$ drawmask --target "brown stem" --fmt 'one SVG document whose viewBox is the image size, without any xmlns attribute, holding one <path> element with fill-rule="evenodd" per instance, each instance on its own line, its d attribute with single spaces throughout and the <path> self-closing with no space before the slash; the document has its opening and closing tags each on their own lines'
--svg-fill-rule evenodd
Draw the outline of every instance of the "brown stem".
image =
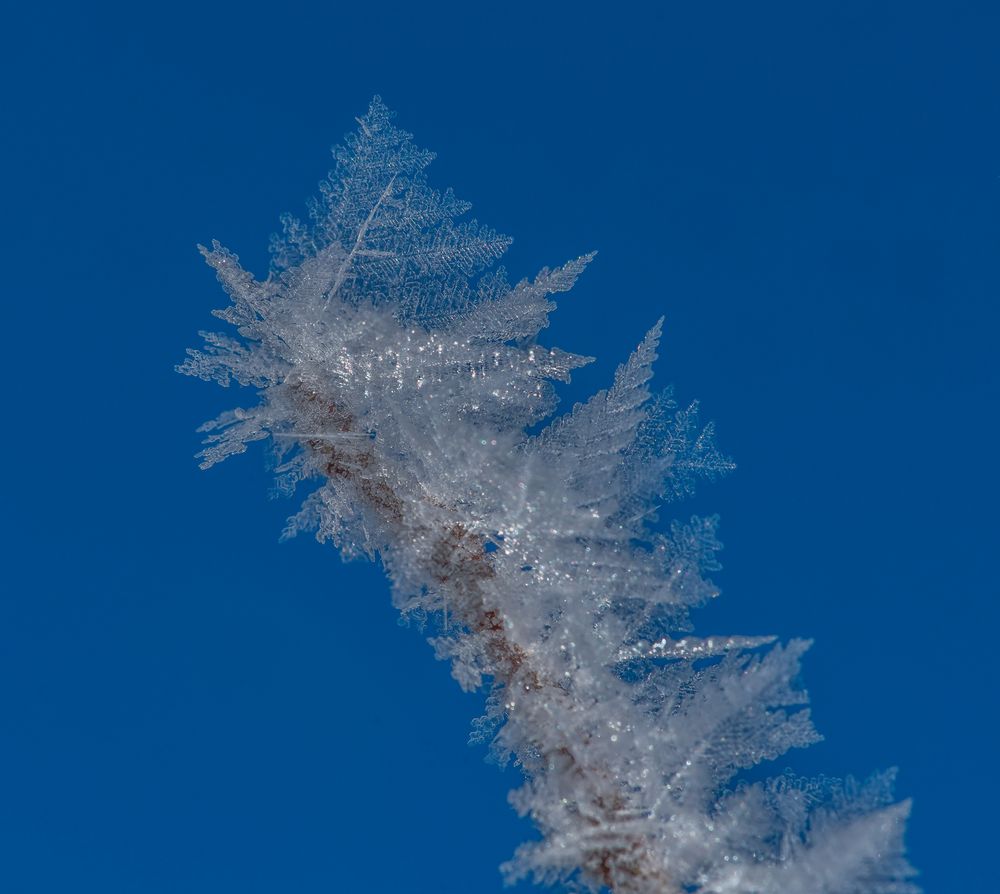
<svg viewBox="0 0 1000 894">
<path fill-rule="evenodd" d="M 406 516 L 406 502 L 395 493 L 377 458 L 374 441 L 366 438 L 341 444 L 318 436 L 301 440 L 303 445 L 319 462 L 326 477 L 352 487 L 365 508 L 389 529 L 401 532 L 405 526 L 407 537 L 428 536 L 433 542 L 425 568 L 428 578 L 450 591 L 452 611 L 459 624 L 482 636 L 495 681 L 509 687 L 515 680 L 534 689 L 549 688 L 554 698 L 569 698 L 565 689 L 542 676 L 532 665 L 528 652 L 510 638 L 501 612 L 488 603 L 481 584 L 497 575 L 481 539 L 458 520 L 444 524 L 440 531 L 434 531 Z M 677 890 L 670 878 L 651 859 L 644 839 L 638 837 L 624 845 L 594 850 L 583 867 L 584 872 L 616 894 L 674 894 Z M 548 749 L 550 755 L 587 780 L 594 791 L 592 802 L 607 823 L 613 826 L 616 815 L 627 807 L 609 771 L 583 763 L 569 746 Z M 301 382 L 290 386 L 302 408 L 327 429 L 333 427 L 337 432 L 358 434 L 352 415 Z M 591 820 L 597 826 L 603 821 Z"/>
</svg>

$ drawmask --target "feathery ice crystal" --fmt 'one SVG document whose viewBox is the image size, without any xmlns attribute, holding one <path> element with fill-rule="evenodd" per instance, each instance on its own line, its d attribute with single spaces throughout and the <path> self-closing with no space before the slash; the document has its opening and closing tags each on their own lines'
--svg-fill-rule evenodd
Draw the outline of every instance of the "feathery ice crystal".
<svg viewBox="0 0 1000 894">
<path fill-rule="evenodd" d="M 286 216 L 267 279 L 258 282 L 219 243 L 202 251 L 233 301 L 216 315 L 237 329 L 238 337 L 204 332 L 205 348 L 190 352 L 180 371 L 228 386 L 232 380 L 256 390 L 260 402 L 209 421 L 203 468 L 245 450 L 248 442 L 270 439 L 277 450 L 279 485 L 288 492 L 304 480 L 317 483 L 285 533 L 311 529 L 349 555 L 381 556 L 392 580 L 395 603 L 405 616 L 435 621 L 434 647 L 464 689 L 490 686 L 485 715 L 474 723 L 474 739 L 488 740 L 499 761 L 514 756 L 526 779 L 510 801 L 540 829 L 540 840 L 521 846 L 503 872 L 581 891 L 611 890 L 617 894 L 877 894 L 916 892 L 901 846 L 908 803 L 892 803 L 890 773 L 860 784 L 781 777 L 749 784 L 737 772 L 817 739 L 795 680 L 806 641 L 689 636 L 688 609 L 717 593 L 705 574 L 715 569 L 715 518 L 651 527 L 657 504 L 690 493 L 694 478 L 722 473 L 731 466 L 714 446 L 711 426 L 699 427 L 696 404 L 679 409 L 668 393 L 650 394 L 649 383 L 661 328 L 658 322 L 616 373 L 612 385 L 530 436 L 526 431 L 555 410 L 554 385 L 591 359 L 538 344 L 556 293 L 568 291 L 592 258 L 590 254 L 512 286 L 496 263 L 510 240 L 464 216 L 469 204 L 428 187 L 424 171 L 434 155 L 416 147 L 377 97 L 336 156 L 307 224 Z"/>
</svg>

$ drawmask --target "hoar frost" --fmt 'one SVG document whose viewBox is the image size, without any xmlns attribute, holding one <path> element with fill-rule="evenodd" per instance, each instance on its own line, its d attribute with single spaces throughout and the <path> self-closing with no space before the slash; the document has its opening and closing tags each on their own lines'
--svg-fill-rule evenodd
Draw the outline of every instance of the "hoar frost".
<svg viewBox="0 0 1000 894">
<path fill-rule="evenodd" d="M 556 408 L 555 384 L 592 359 L 539 344 L 557 293 L 568 291 L 593 257 L 589 254 L 512 286 L 496 264 L 510 240 L 465 216 L 468 204 L 428 186 L 424 172 L 434 155 L 416 147 L 377 97 L 336 157 L 306 224 L 286 216 L 267 279 L 258 282 L 219 243 L 202 250 L 233 302 L 215 314 L 236 329 L 236 336 L 208 333 L 179 369 L 199 378 L 251 387 L 259 400 L 207 422 L 203 468 L 243 451 L 251 441 L 269 440 L 276 449 L 280 490 L 315 486 L 285 531 L 313 530 L 348 555 L 380 556 L 392 579 L 394 601 L 404 616 L 436 622 L 433 645 L 464 689 L 489 688 L 485 714 L 472 727 L 500 761 L 514 758 L 526 777 L 510 802 L 537 825 L 541 838 L 520 847 L 503 873 L 582 891 L 612 890 L 616 894 L 901 894 L 916 891 L 901 846 L 908 803 L 892 803 L 890 773 L 861 784 L 779 777 L 762 782 L 739 781 L 738 772 L 817 740 L 797 677 L 806 642 L 737 636 L 698 638 L 689 634 L 688 610 L 717 594 L 706 574 L 716 568 L 715 518 L 656 524 L 660 504 L 690 493 L 694 480 L 730 469 L 693 406 L 679 407 L 668 392 L 653 395 L 648 386 L 660 336 L 658 322 L 616 372 L 611 386 L 529 436 Z"/>
</svg>

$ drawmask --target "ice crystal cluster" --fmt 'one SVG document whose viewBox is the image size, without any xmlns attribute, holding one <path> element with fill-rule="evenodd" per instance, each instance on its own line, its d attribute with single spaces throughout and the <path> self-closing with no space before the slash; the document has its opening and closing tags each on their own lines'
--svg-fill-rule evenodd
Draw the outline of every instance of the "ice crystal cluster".
<svg viewBox="0 0 1000 894">
<path fill-rule="evenodd" d="M 510 881 L 525 877 L 579 891 L 609 889 L 617 894 L 890 894 L 916 891 L 901 846 L 907 803 L 892 803 L 889 773 L 863 784 L 788 777 L 741 782 L 739 772 L 818 739 L 796 681 L 806 641 L 777 644 L 770 637 L 691 636 L 688 612 L 717 593 L 707 576 L 715 567 L 715 518 L 658 521 L 661 505 L 690 493 L 694 480 L 730 468 L 693 405 L 682 407 L 649 385 L 661 331 L 657 322 L 617 371 L 609 388 L 540 426 L 556 409 L 555 385 L 591 359 L 539 343 L 557 294 L 569 290 L 593 257 L 587 255 L 512 285 L 496 264 L 510 240 L 466 216 L 469 204 L 429 186 L 424 172 L 434 155 L 416 147 L 377 97 L 341 148 L 305 223 L 286 216 L 268 277 L 259 282 L 219 243 L 202 251 L 232 300 L 217 313 L 237 334 L 203 333 L 205 348 L 190 352 L 180 371 L 227 386 L 233 381 L 256 391 L 257 402 L 206 423 L 205 468 L 266 439 L 274 445 L 280 489 L 312 488 L 285 533 L 311 530 L 347 555 L 379 556 L 391 577 L 395 603 L 404 616 L 434 627 L 433 646 L 465 690 L 488 689 L 485 714 L 473 723 L 473 738 L 488 742 L 497 760 L 515 759 L 525 779 L 509 800 L 538 827 L 537 839 L 521 846 L 503 870 Z"/>
</svg>

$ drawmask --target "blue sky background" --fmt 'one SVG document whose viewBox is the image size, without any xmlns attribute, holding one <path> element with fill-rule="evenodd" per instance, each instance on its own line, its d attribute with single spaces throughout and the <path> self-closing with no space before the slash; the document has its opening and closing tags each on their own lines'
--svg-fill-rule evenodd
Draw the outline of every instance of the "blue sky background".
<svg viewBox="0 0 1000 894">
<path fill-rule="evenodd" d="M 994 890 L 996 784 L 997 298 L 1000 287 L 1000 11 L 993 2 L 834 2 L 562 5 L 289 3 L 53 4 L 4 12 L 2 34 L 6 411 L 4 593 L 0 600 L 0 887 L 3 891 L 120 894 L 394 891 L 466 894 L 501 890 L 497 866 L 530 831 L 503 801 L 517 776 L 496 771 L 464 740 L 482 699 L 460 693 L 416 631 L 398 628 L 380 569 L 346 564 L 308 539 L 279 546 L 276 537 L 293 504 L 268 500 L 269 477 L 261 451 L 206 474 L 195 469 L 196 426 L 239 398 L 171 372 L 224 297 L 193 247 L 216 236 L 260 273 L 280 211 L 299 211 L 330 163 L 328 153 L 377 91 L 437 159 L 430 178 L 472 201 L 479 218 L 516 238 L 506 262 L 516 277 L 596 248 L 601 255 L 555 316 L 547 342 L 601 358 L 565 392 L 570 399 L 600 387 L 661 312 L 668 317 L 658 377 L 700 400 L 740 469 L 678 510 L 722 513 L 723 598 L 696 618 L 701 632 L 814 636 L 803 674 L 825 742 L 777 762 L 803 773 L 858 774 L 898 764 L 898 793 L 916 799 L 908 843 L 929 892 Z"/>
</svg>

